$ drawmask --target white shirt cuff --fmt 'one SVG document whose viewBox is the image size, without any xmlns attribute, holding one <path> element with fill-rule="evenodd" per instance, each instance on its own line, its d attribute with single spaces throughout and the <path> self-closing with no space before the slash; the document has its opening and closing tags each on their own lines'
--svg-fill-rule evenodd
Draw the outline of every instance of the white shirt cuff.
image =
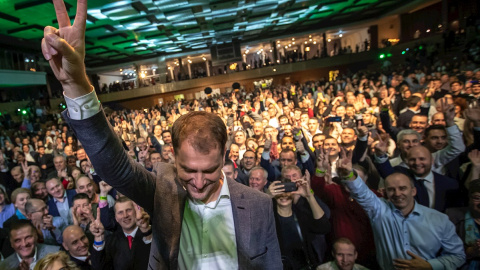
<svg viewBox="0 0 480 270">
<path fill-rule="evenodd" d="M 74 120 L 81 120 L 89 118 L 93 116 L 98 113 L 100 109 L 100 104 L 97 96 L 92 85 L 92 91 L 85 95 L 72 99 L 67 97 L 64 92 L 64 97 L 66 102 L 70 118 Z"/>
</svg>

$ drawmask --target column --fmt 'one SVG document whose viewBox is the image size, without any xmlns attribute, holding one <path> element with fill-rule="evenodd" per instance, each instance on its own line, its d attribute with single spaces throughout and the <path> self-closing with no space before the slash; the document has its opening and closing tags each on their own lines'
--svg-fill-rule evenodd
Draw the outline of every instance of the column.
<svg viewBox="0 0 480 270">
<path fill-rule="evenodd" d="M 157 72 L 159 76 L 158 83 L 160 83 L 162 84 L 167 82 L 167 72 L 168 72 L 166 63 L 165 56 L 162 56 L 158 58 L 157 66 L 158 66 Z"/>
<path fill-rule="evenodd" d="M 188 71 L 189 79 L 193 79 L 192 78 L 191 66 L 189 62 L 187 62 L 188 64 L 187 63 Z"/>
<path fill-rule="evenodd" d="M 211 61 L 207 60 L 205 61 L 206 67 L 206 71 L 207 77 L 210 77 L 210 67 L 209 62 Z"/>
</svg>

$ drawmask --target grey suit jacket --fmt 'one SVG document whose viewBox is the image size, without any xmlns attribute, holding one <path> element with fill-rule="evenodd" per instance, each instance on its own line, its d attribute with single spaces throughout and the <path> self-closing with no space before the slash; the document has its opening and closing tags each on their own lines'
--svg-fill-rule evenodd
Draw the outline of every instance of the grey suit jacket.
<svg viewBox="0 0 480 270">
<path fill-rule="evenodd" d="M 6 258 L 4 261 L 0 262 L 0 269 L 5 270 L 18 270 L 19 265 L 20 263 L 19 261 L 16 253 L 13 253 L 13 254 Z M 52 253 L 58 252 L 60 247 L 59 246 L 45 245 L 41 244 L 37 244 L 37 258 L 36 256 L 37 261 L 41 259 L 47 255 L 47 254 Z"/>
<path fill-rule="evenodd" d="M 181 229 L 187 193 L 176 177 L 174 166 L 170 164 L 159 163 L 154 166 L 153 174 L 145 169 L 138 163 L 128 157 L 123 148 L 120 140 L 106 119 L 103 111 L 85 120 L 73 120 L 68 117 L 68 112 L 64 110 L 63 115 L 84 147 L 98 175 L 109 184 L 144 208 L 151 215 L 153 236 L 149 262 L 149 269 L 178 269 L 178 260 Z M 239 269 L 282 269 L 281 256 L 274 221 L 272 202 L 266 195 L 227 178 L 230 193 L 235 227 Z"/>
</svg>

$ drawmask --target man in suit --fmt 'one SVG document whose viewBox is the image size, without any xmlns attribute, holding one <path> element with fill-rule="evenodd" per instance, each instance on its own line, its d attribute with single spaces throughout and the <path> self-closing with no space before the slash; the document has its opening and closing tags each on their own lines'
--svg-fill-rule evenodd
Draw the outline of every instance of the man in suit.
<svg viewBox="0 0 480 270">
<path fill-rule="evenodd" d="M 259 268 L 278 269 L 282 267 L 279 247 L 274 224 L 272 200 L 267 196 L 254 191 L 250 188 L 225 177 L 222 172 L 227 136 L 225 125 L 220 117 L 204 112 L 194 112 L 181 116 L 174 124 L 172 130 L 172 143 L 175 150 L 175 164 L 158 163 L 154 165 L 154 175 L 128 157 L 118 137 L 100 109 L 98 99 L 85 73 L 84 57 L 85 49 L 84 37 L 87 13 L 87 4 L 85 0 L 79 0 L 77 4 L 77 15 L 72 27 L 63 0 L 54 0 L 60 31 L 50 26 L 45 28 L 42 50 L 63 87 L 68 104 L 68 110 L 63 115 L 83 145 L 98 175 L 109 184 L 144 208 L 146 212 L 152 213 L 153 224 L 152 228 L 153 234 L 149 263 L 149 269 L 232 269 Z"/>
<path fill-rule="evenodd" d="M 88 270 L 92 269 L 90 261 L 89 240 L 82 228 L 76 225 L 72 225 L 63 230 L 63 248 L 67 251 L 69 255 L 71 260 L 82 270 Z"/>
<path fill-rule="evenodd" d="M 53 216 L 60 216 L 64 220 L 66 224 L 70 224 L 70 209 L 73 205 L 73 198 L 76 194 L 75 190 L 65 190 L 64 187 L 58 178 L 51 178 L 47 180 L 46 185 L 47 191 L 51 197 L 47 203 L 49 210 L 49 214 Z"/>
<path fill-rule="evenodd" d="M 9 233 L 11 245 L 15 252 L 0 263 L 0 269 L 5 270 L 32 269 L 36 262 L 48 254 L 56 252 L 59 250 L 59 246 L 54 246 L 39 244 L 37 242 L 37 231 L 29 220 L 18 220 L 12 223 L 10 233 Z"/>
<path fill-rule="evenodd" d="M 37 228 L 37 233 L 39 234 L 39 238 L 43 239 L 43 243 L 53 245 L 60 245 L 62 242 L 62 231 L 67 225 L 61 217 L 54 217 L 48 214 L 48 208 L 46 204 L 43 200 L 37 199 L 28 199 L 25 205 L 25 210 L 27 219 L 31 221 L 33 225 Z"/>
<path fill-rule="evenodd" d="M 92 265 L 94 269 L 101 269 L 105 270 L 110 269 L 147 269 L 148 265 L 148 260 L 152 239 L 152 231 L 149 223 L 150 219 L 149 215 L 141 209 L 138 209 L 134 203 L 126 197 L 120 197 L 115 206 L 115 219 L 119 225 L 118 229 L 110 236 L 104 237 L 103 223 L 97 222 L 91 223 L 90 230 L 95 237 L 92 253 Z"/>
</svg>

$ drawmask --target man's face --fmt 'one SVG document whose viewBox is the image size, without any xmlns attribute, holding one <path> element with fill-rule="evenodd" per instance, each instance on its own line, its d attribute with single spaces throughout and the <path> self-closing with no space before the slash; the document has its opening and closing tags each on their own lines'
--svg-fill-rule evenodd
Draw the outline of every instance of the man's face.
<svg viewBox="0 0 480 270">
<path fill-rule="evenodd" d="M 236 175 L 235 170 L 233 165 L 225 165 L 222 170 L 223 170 L 224 173 L 226 177 L 234 180 L 236 179 Z"/>
<path fill-rule="evenodd" d="M 239 156 L 239 148 L 236 144 L 232 144 L 230 148 L 230 153 L 229 158 L 233 161 L 237 161 Z"/>
<path fill-rule="evenodd" d="M 353 129 L 347 128 L 345 130 L 344 128 L 341 135 L 342 143 L 345 144 L 349 144 L 353 143 L 356 138 L 355 131 Z"/>
<path fill-rule="evenodd" d="M 77 153 L 77 158 L 78 160 L 82 160 L 86 158 L 87 158 L 86 153 L 84 149 L 78 149 L 76 155 Z"/>
<path fill-rule="evenodd" d="M 91 165 L 90 167 L 90 163 L 88 160 L 86 161 L 81 162 L 80 166 L 83 172 L 86 174 L 90 171 Z"/>
<path fill-rule="evenodd" d="M 296 159 L 294 154 L 295 153 L 291 151 L 285 152 L 281 151 L 279 159 L 280 159 L 280 164 L 282 168 L 291 165 L 296 165 Z"/>
<path fill-rule="evenodd" d="M 31 182 L 33 183 L 39 180 L 41 176 L 41 172 L 39 168 L 35 166 L 34 166 L 32 167 L 31 168 L 31 176 L 30 174 Z"/>
<path fill-rule="evenodd" d="M 40 155 L 44 155 L 45 153 L 45 147 L 40 147 L 39 146 L 38 151 Z"/>
<path fill-rule="evenodd" d="M 169 154 L 173 153 L 172 152 L 171 146 L 165 145 L 164 146 L 162 149 L 162 157 L 164 160 L 168 160 L 169 158 Z"/>
<path fill-rule="evenodd" d="M 32 203 L 34 211 L 31 213 L 27 214 L 27 218 L 32 221 L 33 224 L 36 224 L 37 221 L 39 225 L 43 223 L 43 218 L 47 216 L 48 214 L 48 208 L 45 202 L 41 201 L 33 200 L 34 202 Z"/>
<path fill-rule="evenodd" d="M 325 140 L 325 136 L 323 135 L 319 135 L 312 138 L 312 146 L 317 150 L 318 150 L 322 147 Z"/>
<path fill-rule="evenodd" d="M 70 156 L 73 155 L 72 147 L 70 146 L 65 146 L 64 148 L 64 152 L 66 156 Z"/>
<path fill-rule="evenodd" d="M 472 85 L 472 92 L 475 96 L 476 95 L 480 94 L 480 84 L 476 83 L 478 84 Z"/>
<path fill-rule="evenodd" d="M 293 138 L 291 137 L 283 137 L 282 139 L 281 146 L 282 150 L 288 149 L 293 150 L 295 147 L 295 143 L 294 145 Z"/>
<path fill-rule="evenodd" d="M 296 120 L 300 120 L 301 115 L 301 111 L 299 110 L 295 110 L 294 113 L 294 119 Z"/>
<path fill-rule="evenodd" d="M 294 135 L 292 133 L 292 126 L 289 124 L 285 125 L 285 126 L 283 130 L 284 130 L 284 135 L 286 136 L 290 136 Z"/>
<path fill-rule="evenodd" d="M 402 153 L 405 154 L 413 147 L 418 146 L 420 143 L 417 136 L 413 134 L 407 134 L 409 135 L 404 135 L 398 146 Z"/>
<path fill-rule="evenodd" d="M 263 126 L 261 122 L 255 122 L 253 125 L 253 129 L 255 136 L 259 136 L 258 137 L 263 135 Z"/>
<path fill-rule="evenodd" d="M 432 125 L 439 125 L 446 126 L 445 117 L 444 119 L 444 114 L 442 113 L 437 113 L 432 116 Z"/>
<path fill-rule="evenodd" d="M 409 167 L 417 177 L 426 177 L 430 173 L 432 164 L 432 156 L 429 150 L 422 146 L 412 147 L 408 152 L 407 157 L 407 163 Z"/>
<path fill-rule="evenodd" d="M 308 128 L 311 134 L 314 134 L 317 130 L 319 125 L 317 120 L 313 118 L 308 120 Z"/>
<path fill-rule="evenodd" d="M 340 150 L 338 143 L 335 139 L 331 138 L 325 140 L 323 146 L 324 150 L 328 151 L 329 149 L 330 153 L 330 156 L 333 156 L 338 155 L 338 154 Z"/>
<path fill-rule="evenodd" d="M 284 129 L 285 125 L 289 124 L 288 123 L 288 119 L 284 117 L 282 117 L 281 119 L 280 117 L 279 123 L 282 129 Z"/>
<path fill-rule="evenodd" d="M 413 116 L 411 121 L 410 124 L 410 128 L 416 131 L 421 134 L 424 132 L 427 126 L 427 122 L 428 118 L 425 116 L 424 116 L 417 115 Z"/>
<path fill-rule="evenodd" d="M 147 145 L 144 138 L 138 138 L 137 141 L 137 147 L 142 151 L 146 150 L 147 146 Z"/>
<path fill-rule="evenodd" d="M 154 129 L 154 135 L 157 137 L 161 136 L 162 130 L 161 126 L 157 125 L 156 125 Z"/>
<path fill-rule="evenodd" d="M 91 180 L 90 179 L 90 178 L 83 176 L 85 177 L 80 177 L 77 181 L 76 185 L 77 187 L 76 192 L 79 193 L 84 193 L 88 195 L 90 199 L 93 199 L 93 195 L 95 194 L 93 185 Z"/>
<path fill-rule="evenodd" d="M 29 139 L 28 138 L 24 138 L 22 141 L 22 145 L 27 145 L 27 147 L 29 143 Z"/>
<path fill-rule="evenodd" d="M 153 153 L 150 155 L 150 159 L 153 165 L 154 164 L 157 162 L 160 162 L 162 159 L 160 153 Z"/>
<path fill-rule="evenodd" d="M 245 139 L 245 134 L 242 132 L 236 132 L 235 135 L 235 143 L 239 145 L 243 145 L 245 143 L 246 137 Z"/>
<path fill-rule="evenodd" d="M 54 160 L 54 165 L 56 170 L 58 171 L 62 171 L 66 169 L 66 162 L 64 158 L 60 156 L 61 157 L 55 157 Z"/>
<path fill-rule="evenodd" d="M 127 202 L 116 203 L 115 206 L 115 218 L 118 223 L 119 223 L 123 230 L 128 231 L 129 231 L 135 228 L 136 224 L 136 211 L 132 202 L 131 201 L 127 201 Z"/>
<path fill-rule="evenodd" d="M 442 149 L 446 147 L 448 143 L 446 131 L 444 130 L 434 129 L 436 130 L 430 130 L 429 134 L 428 135 L 425 139 L 425 145 L 430 149 L 435 151 L 432 152 L 435 152 Z"/>
<path fill-rule="evenodd" d="M 88 224 L 90 220 L 90 218 L 92 214 L 92 207 L 90 202 L 86 199 L 76 199 L 73 203 L 73 208 L 76 209 L 77 218 L 81 224 Z"/>
<path fill-rule="evenodd" d="M 251 172 L 250 171 L 249 180 L 249 185 L 250 187 L 259 191 L 263 192 L 263 188 L 264 188 L 267 182 L 267 180 L 264 176 L 264 174 L 263 170 L 257 169 Z"/>
<path fill-rule="evenodd" d="M 75 167 L 76 165 L 76 161 L 75 157 L 68 157 L 67 160 L 67 165 L 71 167 Z"/>
<path fill-rule="evenodd" d="M 286 171 L 285 170 L 284 174 L 283 174 L 285 178 L 290 180 L 291 182 L 295 182 L 302 178 L 302 175 L 300 171 L 296 169 L 290 169 Z"/>
<path fill-rule="evenodd" d="M 302 114 L 300 118 L 301 124 L 306 125 L 308 124 L 309 117 L 308 114 Z"/>
<path fill-rule="evenodd" d="M 387 197 L 393 204 L 396 208 L 402 211 L 404 210 L 408 210 L 413 208 L 415 202 L 414 197 L 416 194 L 416 188 L 412 186 L 409 178 L 405 175 L 396 173 L 398 174 L 389 175 L 386 179 L 385 184 L 386 189 Z"/>
<path fill-rule="evenodd" d="M 339 270 L 352 270 L 354 266 L 357 255 L 354 245 L 352 245 L 344 243 L 336 243 L 335 246 L 334 256 L 335 258 L 335 262 L 338 267 Z"/>
<path fill-rule="evenodd" d="M 36 241 L 37 241 L 37 235 L 34 231 L 30 226 L 26 226 L 16 230 L 12 230 L 10 233 L 11 239 L 10 237 L 10 242 L 12 247 L 15 251 L 22 259 L 34 256 Z"/>
<path fill-rule="evenodd" d="M 256 163 L 255 154 L 255 153 L 251 151 L 248 151 L 244 153 L 243 160 L 243 164 L 244 168 L 248 171 L 254 167 Z"/>
<path fill-rule="evenodd" d="M 165 144 L 171 144 L 172 142 L 171 134 L 168 132 L 164 132 L 162 136 L 163 136 L 163 140 Z"/>
<path fill-rule="evenodd" d="M 76 226 L 67 228 L 63 235 L 63 247 L 69 252 L 71 256 L 78 257 L 88 256 L 89 241 L 83 230 L 80 227 Z"/>
<path fill-rule="evenodd" d="M 65 191 L 63 186 L 58 180 L 54 179 L 55 180 L 51 180 L 47 181 L 46 185 L 47 191 L 51 196 L 57 199 L 63 198 L 64 194 Z"/>
<path fill-rule="evenodd" d="M 30 149 L 28 145 L 22 145 L 22 151 L 25 153 L 29 153 L 30 151 Z"/>
<path fill-rule="evenodd" d="M 12 170 L 11 173 L 12 177 L 16 180 L 15 181 L 19 182 L 19 183 L 23 181 L 24 177 L 24 175 L 22 171 L 20 170 Z"/>
<path fill-rule="evenodd" d="M 353 117 L 355 114 L 355 109 L 352 107 L 347 107 L 346 110 L 346 115 L 349 117 Z"/>
<path fill-rule="evenodd" d="M 457 94 L 460 93 L 461 89 L 462 91 L 462 86 L 458 83 L 453 83 L 451 86 L 451 91 L 453 94 Z"/>
<path fill-rule="evenodd" d="M 336 116 L 340 117 L 344 117 L 346 112 L 345 109 L 346 108 L 342 106 L 338 106 L 336 109 Z"/>
<path fill-rule="evenodd" d="M 33 188 L 32 187 L 32 191 L 33 193 L 35 198 L 44 199 L 48 196 L 48 192 L 47 191 L 46 186 L 43 182 L 42 184 L 37 185 L 35 189 Z"/>
<path fill-rule="evenodd" d="M 185 140 L 180 146 L 180 149 L 175 149 L 175 164 L 177 171 L 178 177 L 192 199 L 199 200 L 205 203 L 215 200 L 217 198 L 220 191 L 220 180 L 222 176 L 221 170 L 223 166 L 223 159 L 224 153 L 221 152 L 219 148 L 212 149 L 207 153 L 200 153 Z"/>
</svg>

